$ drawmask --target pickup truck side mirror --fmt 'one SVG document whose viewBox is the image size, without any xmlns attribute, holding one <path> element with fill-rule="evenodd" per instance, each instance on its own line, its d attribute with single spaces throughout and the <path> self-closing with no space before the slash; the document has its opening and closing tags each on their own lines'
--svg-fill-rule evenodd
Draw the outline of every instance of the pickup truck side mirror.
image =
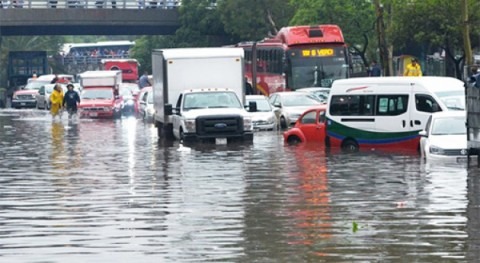
<svg viewBox="0 0 480 263">
<path fill-rule="evenodd" d="M 257 112 L 257 103 L 254 101 L 250 101 L 248 106 L 249 110 L 247 111 L 252 112 Z"/>
<path fill-rule="evenodd" d="M 172 115 L 173 113 L 173 108 L 171 104 L 166 104 L 164 107 L 164 111 L 165 115 Z"/>
</svg>

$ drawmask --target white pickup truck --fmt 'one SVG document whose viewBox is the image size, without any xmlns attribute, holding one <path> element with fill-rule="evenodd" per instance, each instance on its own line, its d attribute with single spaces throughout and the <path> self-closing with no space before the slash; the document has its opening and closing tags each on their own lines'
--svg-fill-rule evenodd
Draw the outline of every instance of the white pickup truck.
<svg viewBox="0 0 480 263">
<path fill-rule="evenodd" d="M 175 139 L 187 141 L 224 140 L 253 140 L 253 134 L 252 119 L 244 107 L 245 97 L 245 86 L 243 64 L 243 50 L 239 48 L 189 48 L 185 49 L 171 49 L 155 50 L 152 55 L 153 73 L 153 83 L 154 105 L 155 109 L 154 122 L 158 130 L 159 137 L 169 139 Z M 255 111 L 255 105 L 251 105 L 251 109 Z"/>
</svg>

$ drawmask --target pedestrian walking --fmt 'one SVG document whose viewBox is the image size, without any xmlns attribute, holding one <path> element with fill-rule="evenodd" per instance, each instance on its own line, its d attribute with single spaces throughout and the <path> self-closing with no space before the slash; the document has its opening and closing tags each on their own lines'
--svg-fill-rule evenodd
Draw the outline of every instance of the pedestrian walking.
<svg viewBox="0 0 480 263">
<path fill-rule="evenodd" d="M 402 75 L 407 76 L 416 76 L 420 77 L 422 76 L 422 72 L 420 64 L 418 64 L 418 60 L 416 58 L 412 58 L 410 63 L 405 67 L 404 74 Z"/>
<path fill-rule="evenodd" d="M 62 106 L 67 109 L 68 115 L 68 119 L 72 119 L 73 116 L 77 114 L 78 106 L 80 102 L 80 97 L 78 93 L 74 90 L 74 88 L 73 84 L 68 84 L 67 87 L 68 91 L 65 94 L 63 100 Z"/>
<path fill-rule="evenodd" d="M 58 115 L 60 120 L 61 116 L 62 107 L 64 96 L 62 88 L 59 84 L 55 84 L 54 90 L 50 96 L 51 108 L 50 112 L 53 118 L 54 121 Z"/>
<path fill-rule="evenodd" d="M 380 77 L 381 75 L 381 69 L 379 65 L 377 64 L 376 60 L 372 60 L 371 65 L 369 72 L 369 76 L 374 77 Z"/>
</svg>

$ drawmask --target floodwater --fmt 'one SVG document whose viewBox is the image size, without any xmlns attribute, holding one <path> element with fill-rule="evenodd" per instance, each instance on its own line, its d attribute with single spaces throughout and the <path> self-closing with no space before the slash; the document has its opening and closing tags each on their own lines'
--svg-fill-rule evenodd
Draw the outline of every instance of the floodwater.
<svg viewBox="0 0 480 263">
<path fill-rule="evenodd" d="M 284 146 L 281 134 L 276 132 L 257 133 L 252 144 L 240 145 L 198 145 L 190 148 L 177 143 L 159 143 L 154 126 L 132 118 L 117 120 L 83 120 L 73 123 L 66 121 L 53 123 L 45 112 L 34 110 L 2 110 L 0 114 L 0 262 L 274 262 L 476 262 L 480 257 L 480 169 L 461 166 L 442 167 L 422 163 L 418 156 L 376 154 L 327 154 L 318 146 Z"/>
</svg>

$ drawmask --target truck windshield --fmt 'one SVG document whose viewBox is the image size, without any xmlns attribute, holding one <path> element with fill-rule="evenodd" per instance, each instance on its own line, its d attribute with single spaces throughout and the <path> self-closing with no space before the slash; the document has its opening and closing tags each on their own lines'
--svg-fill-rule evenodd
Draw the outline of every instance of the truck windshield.
<svg viewBox="0 0 480 263">
<path fill-rule="evenodd" d="M 234 92 L 198 92 L 186 94 L 184 99 L 183 110 L 187 111 L 192 109 L 211 108 L 243 108 L 238 98 Z"/>
<path fill-rule="evenodd" d="M 456 91 L 449 91 L 437 92 L 435 93 L 445 105 L 448 109 L 453 110 L 465 110 L 465 96 L 464 91 L 460 90 Z"/>
<path fill-rule="evenodd" d="M 89 99 L 113 99 L 113 91 L 110 89 L 85 89 L 82 91 L 82 95 L 81 98 L 84 99 L 88 100 Z"/>
</svg>

